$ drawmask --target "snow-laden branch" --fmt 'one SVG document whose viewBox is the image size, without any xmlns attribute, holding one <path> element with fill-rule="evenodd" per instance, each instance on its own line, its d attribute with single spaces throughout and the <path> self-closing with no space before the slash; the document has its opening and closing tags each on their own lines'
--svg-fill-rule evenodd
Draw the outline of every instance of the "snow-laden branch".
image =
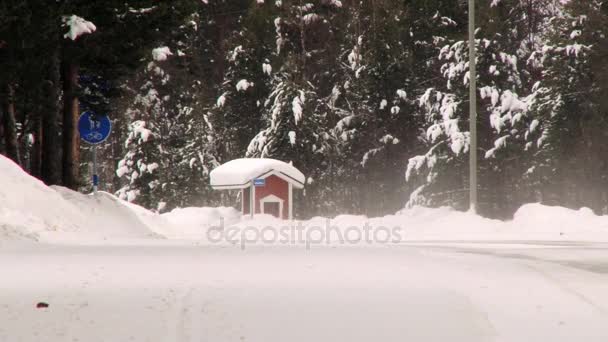
<svg viewBox="0 0 608 342">
<path fill-rule="evenodd" d="M 72 40 L 76 40 L 80 36 L 86 34 L 90 34 L 96 31 L 96 27 L 93 23 L 75 15 L 65 16 L 62 19 L 64 28 L 68 26 L 69 30 L 65 35 L 64 33 L 64 38 L 68 38 Z"/>
<path fill-rule="evenodd" d="M 167 46 L 162 46 L 164 47 L 159 47 L 152 50 L 152 56 L 155 61 L 162 61 L 166 60 L 169 56 L 173 55 L 173 54 Z"/>
</svg>

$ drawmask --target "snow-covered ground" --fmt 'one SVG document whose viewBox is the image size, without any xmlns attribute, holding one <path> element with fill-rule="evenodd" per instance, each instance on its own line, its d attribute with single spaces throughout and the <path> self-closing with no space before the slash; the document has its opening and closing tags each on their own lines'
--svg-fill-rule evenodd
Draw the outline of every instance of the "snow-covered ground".
<svg viewBox="0 0 608 342">
<path fill-rule="evenodd" d="M 596 245 L 512 247 L 497 250 L 486 244 L 476 248 L 394 246 L 337 248 L 320 247 L 309 250 L 284 246 L 267 247 L 257 246 L 245 250 L 224 246 L 164 245 L 143 243 L 137 246 L 103 246 L 13 245 L 0 249 L 0 267 L 2 274 L 0 285 L 0 341 L 261 341 L 564 341 L 608 341 L 608 285 L 607 244 Z M 49 303 L 49 308 L 35 308 L 37 302 Z"/>
<path fill-rule="evenodd" d="M 608 341 L 608 217 L 595 216 L 586 208 L 578 211 L 532 204 L 522 207 L 511 222 L 494 221 L 446 209 L 415 208 L 380 218 L 344 215 L 329 219 L 320 217 L 305 221 L 280 221 L 268 216 L 242 217 L 234 208 L 184 208 L 160 215 L 101 192 L 96 195 L 83 195 L 61 187 L 48 188 L 0 155 L 0 341 L 365 341 Z M 38 302 L 49 303 L 48 308 L 35 308 Z"/>
</svg>

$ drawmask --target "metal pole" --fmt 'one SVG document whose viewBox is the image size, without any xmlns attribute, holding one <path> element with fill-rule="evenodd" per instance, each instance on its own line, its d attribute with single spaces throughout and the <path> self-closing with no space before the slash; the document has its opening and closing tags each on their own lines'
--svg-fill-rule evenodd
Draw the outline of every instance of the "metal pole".
<svg viewBox="0 0 608 342">
<path fill-rule="evenodd" d="M 97 160 L 96 145 L 93 145 L 92 149 L 93 155 L 93 179 L 92 177 L 93 183 L 93 191 L 95 195 L 97 194 L 98 186 L 97 164 Z"/>
<path fill-rule="evenodd" d="M 254 181 L 252 178 L 251 182 L 250 193 L 250 217 L 252 218 L 254 217 L 255 205 L 255 188 Z"/>
<path fill-rule="evenodd" d="M 470 191 L 469 195 L 470 199 L 470 205 L 469 210 L 474 213 L 477 213 L 477 124 L 476 101 L 476 62 L 475 39 L 475 7 L 474 0 L 468 0 L 469 18 L 469 70 L 470 114 L 469 122 L 470 142 L 469 154 L 470 158 L 469 162 L 470 166 L 469 174 L 470 186 Z"/>
</svg>

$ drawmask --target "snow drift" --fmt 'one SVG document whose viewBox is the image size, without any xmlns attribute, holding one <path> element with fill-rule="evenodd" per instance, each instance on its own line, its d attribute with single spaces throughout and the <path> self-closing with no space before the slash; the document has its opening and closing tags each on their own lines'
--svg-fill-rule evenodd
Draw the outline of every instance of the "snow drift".
<svg viewBox="0 0 608 342">
<path fill-rule="evenodd" d="M 520 207 L 512 221 L 502 221 L 489 219 L 447 208 L 431 208 L 417 207 L 403 210 L 393 215 L 371 218 L 359 215 L 340 215 L 333 218 L 317 217 L 304 221 L 295 221 L 280 220 L 268 215 L 257 215 L 253 218 L 233 216 L 229 213 L 206 214 L 204 218 L 199 218 L 196 225 L 182 221 L 187 213 L 178 211 L 171 213 L 171 221 L 175 222 L 181 220 L 182 224 L 172 227 L 171 237 L 185 239 L 195 239 L 198 243 L 207 244 L 232 245 L 244 249 L 251 245 L 286 245 L 310 248 L 323 245 L 353 247 L 392 245 L 403 243 L 437 243 L 444 242 L 457 243 L 480 242 L 505 243 L 608 242 L 608 216 L 596 216 L 588 209 L 573 210 L 560 207 L 550 207 L 537 204 L 530 204 Z M 208 208 L 206 212 L 214 212 Z"/>
<path fill-rule="evenodd" d="M 192 207 L 187 208 L 177 208 L 167 213 L 161 215 L 169 224 L 156 231 L 169 238 L 194 239 L 202 238 L 203 234 L 213 225 L 218 224 L 220 220 L 229 225 L 239 222 L 241 218 L 241 212 L 231 207 L 222 207 L 214 208 L 204 207 L 200 208 Z"/>
<path fill-rule="evenodd" d="M 96 195 L 79 193 L 63 187 L 55 186 L 53 188 L 80 213 L 80 216 L 72 218 L 77 222 L 78 226 L 77 233 L 92 238 L 98 238 L 127 237 L 131 238 L 150 237 L 161 237 L 157 234 L 152 232 L 151 227 L 152 223 L 151 220 L 146 220 L 142 212 L 138 211 L 133 204 L 127 206 L 124 201 L 119 199 L 110 193 L 99 191 Z M 144 213 L 148 213 L 153 216 L 158 216 L 140 207 L 138 208 Z M 82 217 L 86 218 L 85 221 L 76 221 Z"/>
<path fill-rule="evenodd" d="M 0 239 L 16 239 L 51 240 L 59 236 L 73 236 L 101 239 L 120 237 L 138 238 L 159 236 L 150 230 L 149 226 L 136 211 L 129 207 L 124 205 L 122 201 L 110 194 L 101 192 L 96 195 L 86 195 L 61 187 L 48 187 L 39 180 L 29 175 L 10 159 L 0 156 Z"/>
<path fill-rule="evenodd" d="M 330 244 L 355 244 L 345 241 L 345 237 L 355 238 L 369 230 L 383 243 L 457 241 L 608 241 L 608 216 L 596 216 L 587 208 L 576 210 L 532 204 L 522 206 L 511 221 L 497 221 L 446 208 L 431 208 L 415 207 L 382 217 L 369 218 L 364 216 L 342 215 L 332 218 L 317 217 L 304 221 L 285 221 L 266 215 L 256 215 L 253 219 L 241 216 L 240 212 L 230 207 L 208 208 L 179 208 L 164 214 L 158 214 L 119 199 L 108 193 L 100 192 L 96 195 L 86 195 L 61 187 L 48 187 L 26 173 L 9 159 L 0 155 L 0 240 L 22 238 L 52 242 L 83 242 L 116 241 L 160 237 L 208 243 L 233 244 L 289 244 L 293 245 Z M 357 245 L 371 244 L 362 235 Z M 231 233 L 230 241 L 224 236 L 227 232 Z"/>
<path fill-rule="evenodd" d="M 61 229 L 67 231 L 77 230 L 77 226 L 65 218 L 74 212 L 74 208 L 64 201 L 58 193 L 47 187 L 40 181 L 26 174 L 20 167 L 10 160 L 0 155 L 0 236 L 11 238 L 23 237 L 36 238 L 38 232 L 47 230 L 51 231 Z"/>
</svg>

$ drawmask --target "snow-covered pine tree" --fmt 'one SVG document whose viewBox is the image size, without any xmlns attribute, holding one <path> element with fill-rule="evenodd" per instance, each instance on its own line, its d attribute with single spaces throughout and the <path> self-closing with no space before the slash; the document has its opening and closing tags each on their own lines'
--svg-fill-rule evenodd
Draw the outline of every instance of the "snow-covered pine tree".
<svg viewBox="0 0 608 342">
<path fill-rule="evenodd" d="M 549 14 L 545 3 L 515 0 L 511 1 L 503 0 L 479 5 L 486 16 L 482 17 L 476 31 L 478 82 L 478 144 L 482 150 L 478 172 L 480 179 L 480 201 L 482 212 L 493 216 L 509 215 L 517 204 L 531 199 L 531 193 L 522 187 L 522 179 L 529 166 L 523 157 L 530 158 L 533 152 L 526 149 L 528 143 L 535 124 L 529 108 L 535 98 L 536 82 L 539 77 L 536 67 L 530 60 L 543 43 L 539 39 Z M 421 185 L 412 195 L 409 204 L 448 205 L 466 209 L 467 205 L 469 136 L 468 131 L 468 41 L 440 39 L 438 58 L 440 77 L 444 82 L 426 90 L 419 100 L 420 106 L 426 111 L 429 124 L 424 137 L 430 147 L 427 153 L 410 159 L 406 174 L 406 180 L 416 179 Z"/>
<path fill-rule="evenodd" d="M 294 163 L 308 177 L 303 200 L 299 201 L 303 207 L 296 211 L 307 215 L 323 206 L 323 199 L 312 200 L 320 189 L 324 187 L 324 181 L 317 182 L 322 176 L 327 165 L 326 155 L 328 148 L 327 118 L 321 99 L 322 93 L 328 89 L 327 77 L 331 77 L 331 64 L 323 62 L 331 60 L 332 51 L 322 48 L 335 35 L 332 27 L 333 19 L 338 15 L 343 3 L 339 1 L 322 0 L 313 2 L 293 1 L 284 1 L 275 4 L 280 8 L 273 21 L 275 34 L 275 51 L 273 55 L 272 72 L 268 81 L 269 95 L 263 103 L 263 126 L 259 133 L 251 140 L 247 153 L 251 157 L 270 157 Z M 270 71 L 269 66 L 264 66 L 265 71 Z"/>
<path fill-rule="evenodd" d="M 139 78 L 123 87 L 130 91 L 131 98 L 127 100 L 125 108 L 128 125 L 125 141 L 125 150 L 124 158 L 118 162 L 116 173 L 118 177 L 123 179 L 122 187 L 116 192 L 120 197 L 157 210 L 166 210 L 191 203 L 202 203 L 201 198 L 210 191 L 205 185 L 204 178 L 208 172 L 206 162 L 211 160 L 204 158 L 205 140 L 199 138 L 205 135 L 206 124 L 203 115 L 199 115 L 194 109 L 199 109 L 198 95 L 201 82 L 192 76 L 197 66 L 188 62 L 188 54 L 193 52 L 191 42 L 197 38 L 197 12 L 183 18 L 184 24 L 167 33 L 167 41 L 171 41 L 171 46 L 162 45 L 151 50 L 149 54 L 147 66 L 139 70 Z M 198 159 L 200 168 L 194 167 Z M 182 38 L 172 40 L 173 35 Z"/>
<path fill-rule="evenodd" d="M 166 205 L 167 198 L 164 191 L 169 185 L 166 178 L 170 165 L 167 160 L 169 151 L 164 148 L 161 139 L 166 138 L 163 131 L 163 126 L 168 129 L 169 119 L 169 114 L 163 103 L 166 95 L 159 93 L 157 83 L 152 81 L 158 77 L 162 79 L 159 83 L 170 81 L 162 69 L 156 63 L 151 61 L 143 73 L 145 82 L 136 90 L 136 94 L 130 107 L 127 112 L 127 117 L 130 122 L 124 145 L 126 152 L 123 159 L 119 161 L 116 172 L 117 176 L 124 180 L 123 186 L 116 192 L 119 197 L 128 201 L 137 203 L 146 207 L 162 210 Z M 162 52 L 157 49 L 155 59 L 159 61 L 166 59 L 170 51 L 168 47 L 163 47 Z"/>
<path fill-rule="evenodd" d="M 210 104 L 208 119 L 213 127 L 212 133 L 216 143 L 214 154 L 219 161 L 226 161 L 244 156 L 251 140 L 262 128 L 261 115 L 263 103 L 268 94 L 267 84 L 272 76 L 272 52 L 273 38 L 272 18 L 270 14 L 275 11 L 274 6 L 263 4 L 245 4 L 251 8 L 241 8 L 242 12 L 234 17 L 232 27 L 225 35 L 224 43 L 226 50 L 222 57 L 223 73 L 220 84 L 217 88 L 215 101 Z"/>
<path fill-rule="evenodd" d="M 346 8 L 350 20 L 346 24 L 340 52 L 340 67 L 331 93 L 327 100 L 332 127 L 331 136 L 334 142 L 330 172 L 341 184 L 336 194 L 342 211 L 347 210 L 376 215 L 382 212 L 398 210 L 403 203 L 405 188 L 402 182 L 402 166 L 398 160 L 406 156 L 406 151 L 416 139 L 416 122 L 419 116 L 414 113 L 413 96 L 407 94 L 421 69 L 415 66 L 418 62 L 415 43 L 420 37 L 415 33 L 416 18 L 421 17 L 420 8 L 414 5 L 379 1 L 373 4 L 362 2 Z"/>
<path fill-rule="evenodd" d="M 537 152 L 527 175 L 530 185 L 536 189 L 539 201 L 549 204 L 557 204 L 575 208 L 586 206 L 591 208 L 597 213 L 606 213 L 608 196 L 608 165 L 605 161 L 608 154 L 607 145 L 600 142 L 608 140 L 608 104 L 605 84 L 608 79 L 605 57 L 608 53 L 608 6 L 605 1 L 572 2 L 558 4 L 544 36 L 544 45 L 536 52 L 535 61 L 542 71 L 542 80 L 537 84 L 535 100 L 530 107 L 535 116 L 528 132 L 538 131 L 528 145 Z"/>
</svg>

